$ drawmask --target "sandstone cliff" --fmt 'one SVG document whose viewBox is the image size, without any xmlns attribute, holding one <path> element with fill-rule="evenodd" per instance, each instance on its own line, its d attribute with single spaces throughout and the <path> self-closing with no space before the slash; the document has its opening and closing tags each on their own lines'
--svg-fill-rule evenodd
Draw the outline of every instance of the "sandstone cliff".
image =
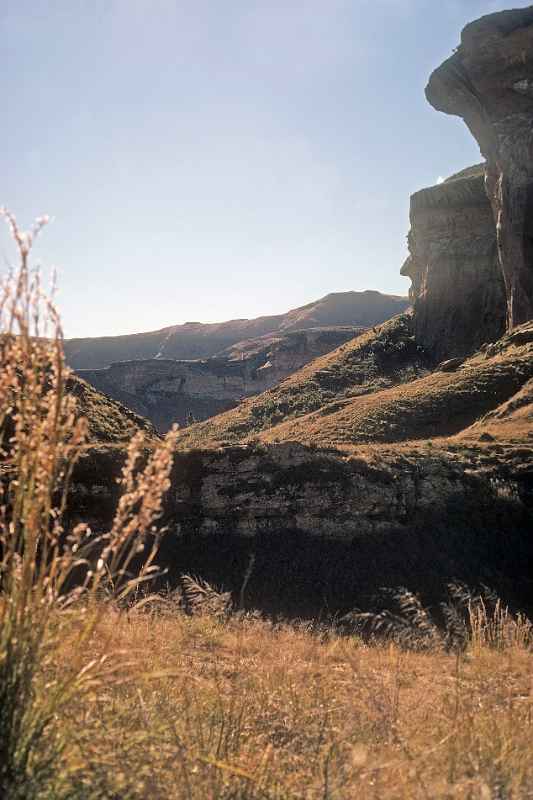
<svg viewBox="0 0 533 800">
<path fill-rule="evenodd" d="M 505 330 L 505 288 L 498 261 L 495 228 L 491 206 L 484 187 L 484 165 L 479 165 L 454 175 L 442 184 L 419 191 L 411 196 L 410 213 L 411 228 L 408 239 L 410 255 L 400 272 L 412 279 L 410 295 L 414 308 L 414 331 L 417 342 L 437 361 L 472 352 L 485 342 L 491 342 L 499 338 Z"/>
<path fill-rule="evenodd" d="M 163 522 L 169 527 L 160 552 L 160 564 L 168 570 L 163 580 L 174 583 L 182 572 L 193 571 L 238 593 L 252 553 L 255 566 L 246 592 L 249 605 L 276 612 L 324 615 L 372 605 L 372 594 L 384 586 L 406 586 L 422 595 L 427 602 L 438 602 L 450 580 L 461 580 L 473 587 L 482 582 L 494 588 L 505 601 L 530 608 L 532 595 L 530 564 L 533 552 L 530 530 L 533 508 L 533 443 L 518 446 L 492 442 L 470 443 L 449 441 L 429 447 L 425 445 L 377 446 L 340 451 L 290 443 L 190 451 L 177 455 Z M 74 475 L 71 498 L 71 524 L 83 518 L 97 531 L 110 519 L 117 500 L 116 479 L 122 462 L 119 451 L 100 449 L 81 460 Z"/>
<path fill-rule="evenodd" d="M 436 109 L 462 117 L 475 137 L 487 162 L 486 185 L 496 224 L 499 262 L 505 282 L 507 322 L 509 328 L 533 318 L 533 128 L 531 123 L 533 115 L 533 7 L 488 15 L 466 26 L 462 33 L 460 45 L 454 54 L 433 73 L 426 90 L 427 99 Z"/>
</svg>

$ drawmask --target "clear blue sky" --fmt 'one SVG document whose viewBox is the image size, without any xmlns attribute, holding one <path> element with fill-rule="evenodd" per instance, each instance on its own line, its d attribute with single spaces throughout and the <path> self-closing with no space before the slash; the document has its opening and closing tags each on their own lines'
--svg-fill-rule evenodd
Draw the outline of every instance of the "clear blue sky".
<svg viewBox="0 0 533 800">
<path fill-rule="evenodd" d="M 61 307 L 68 336 L 115 334 L 153 329 L 189 320 L 211 321 L 281 312 L 333 291 L 370 288 L 406 294 L 410 282 L 398 275 L 405 253 L 410 193 L 481 159 L 476 145 L 461 122 L 436 112 L 425 101 L 423 90 L 432 69 L 451 53 L 465 23 L 488 12 L 530 3 L 483 0 L 153 0 L 1 0 L 0 23 L 3 57 L 0 84 L 3 101 L 0 202 L 10 207 L 24 225 L 43 212 L 55 217 L 35 251 L 45 270 L 58 266 Z M 1 234 L 0 257 L 4 264 L 14 256 L 5 234 Z"/>
</svg>

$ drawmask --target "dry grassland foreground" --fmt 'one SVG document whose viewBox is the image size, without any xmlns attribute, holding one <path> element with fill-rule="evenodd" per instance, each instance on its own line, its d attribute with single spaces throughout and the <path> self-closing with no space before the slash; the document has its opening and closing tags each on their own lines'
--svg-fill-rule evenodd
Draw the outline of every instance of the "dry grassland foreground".
<svg viewBox="0 0 533 800">
<path fill-rule="evenodd" d="M 177 799 L 334 798 L 451 798 L 475 800 L 533 797 L 532 654 L 528 646 L 529 625 L 506 619 L 495 628 L 486 622 L 477 626 L 465 652 L 448 652 L 437 644 L 425 651 L 405 649 L 392 642 L 369 642 L 300 624 L 291 625 L 244 617 L 221 621 L 212 616 L 187 617 L 181 610 L 168 607 L 154 611 L 119 613 L 109 609 L 97 636 L 87 645 L 93 657 L 110 650 L 124 654 L 106 684 L 66 708 L 57 722 L 69 742 L 62 770 L 73 791 L 68 797 Z M 71 657 L 67 638 L 58 654 L 57 671 L 68 670 Z"/>
</svg>

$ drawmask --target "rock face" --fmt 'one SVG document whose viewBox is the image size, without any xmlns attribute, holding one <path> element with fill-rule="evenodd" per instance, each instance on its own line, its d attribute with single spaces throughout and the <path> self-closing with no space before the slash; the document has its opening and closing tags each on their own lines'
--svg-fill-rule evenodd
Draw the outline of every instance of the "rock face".
<svg viewBox="0 0 533 800">
<path fill-rule="evenodd" d="M 410 294 L 414 309 L 414 326 L 416 341 L 436 360 L 463 355 L 477 349 L 482 343 L 497 340 L 505 330 L 505 288 L 498 261 L 495 227 L 491 207 L 484 186 L 484 166 L 480 165 L 465 170 L 439 185 L 419 191 L 411 196 L 410 215 L 411 228 L 408 239 L 410 255 L 400 271 L 412 279 Z"/>
<path fill-rule="evenodd" d="M 507 322 L 509 328 L 533 318 L 533 7 L 488 15 L 466 26 L 462 33 L 461 43 L 456 52 L 433 73 L 426 89 L 427 98 L 436 109 L 462 117 L 476 139 L 487 162 L 486 185 L 496 224 L 499 262 L 505 282 Z"/>
<path fill-rule="evenodd" d="M 78 375 L 102 392 L 149 419 L 160 432 L 166 432 L 175 421 L 183 427 L 193 421 L 201 421 L 234 407 L 241 399 L 263 392 L 317 357 L 332 350 L 353 338 L 364 329 L 347 327 L 310 329 L 243 343 L 237 348 L 233 348 L 227 356 L 202 360 L 149 359 L 118 362 L 105 369 L 89 370 L 78 370 Z"/>
<path fill-rule="evenodd" d="M 530 530 L 532 501 L 531 491 L 533 442 L 528 449 L 485 445 L 481 456 L 476 447 L 382 449 L 349 453 L 287 444 L 225 448 L 177 453 L 163 520 L 168 530 L 162 544 L 159 563 L 168 569 L 164 579 L 172 584 L 182 572 L 193 572 L 238 593 L 252 554 L 256 560 L 246 597 L 251 606 L 301 615 L 345 611 L 366 605 L 374 592 L 385 586 L 407 586 L 435 603 L 449 580 L 462 580 L 471 586 L 485 580 L 506 602 L 531 603 L 530 563 L 533 552 Z M 70 499 L 71 525 L 83 518 L 97 532 L 110 519 L 117 501 L 117 481 L 123 457 L 117 449 L 101 449 L 80 459 L 73 476 Z"/>
</svg>

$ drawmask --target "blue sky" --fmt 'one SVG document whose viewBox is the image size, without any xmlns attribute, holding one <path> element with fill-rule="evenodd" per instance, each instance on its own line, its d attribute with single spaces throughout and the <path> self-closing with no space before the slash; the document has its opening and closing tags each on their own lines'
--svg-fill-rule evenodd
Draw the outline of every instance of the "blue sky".
<svg viewBox="0 0 533 800">
<path fill-rule="evenodd" d="M 457 45 L 463 24 L 488 12 L 530 4 L 467 0 L 77 0 L 1 0 L 0 14 L 3 60 L 0 83 L 4 104 L 0 157 L 0 202 L 13 210 L 23 225 L 44 212 L 55 218 L 34 251 L 45 272 L 57 266 L 65 330 L 68 336 L 116 334 L 153 329 L 190 320 L 211 321 L 281 312 L 333 291 L 370 288 L 406 294 L 410 283 L 398 274 L 405 255 L 409 194 L 480 159 L 478 148 L 461 121 L 435 112 L 425 101 L 423 90 L 430 73 Z M 13 261 L 13 250 L 4 232 L 0 238 L 0 262 Z"/>
</svg>

